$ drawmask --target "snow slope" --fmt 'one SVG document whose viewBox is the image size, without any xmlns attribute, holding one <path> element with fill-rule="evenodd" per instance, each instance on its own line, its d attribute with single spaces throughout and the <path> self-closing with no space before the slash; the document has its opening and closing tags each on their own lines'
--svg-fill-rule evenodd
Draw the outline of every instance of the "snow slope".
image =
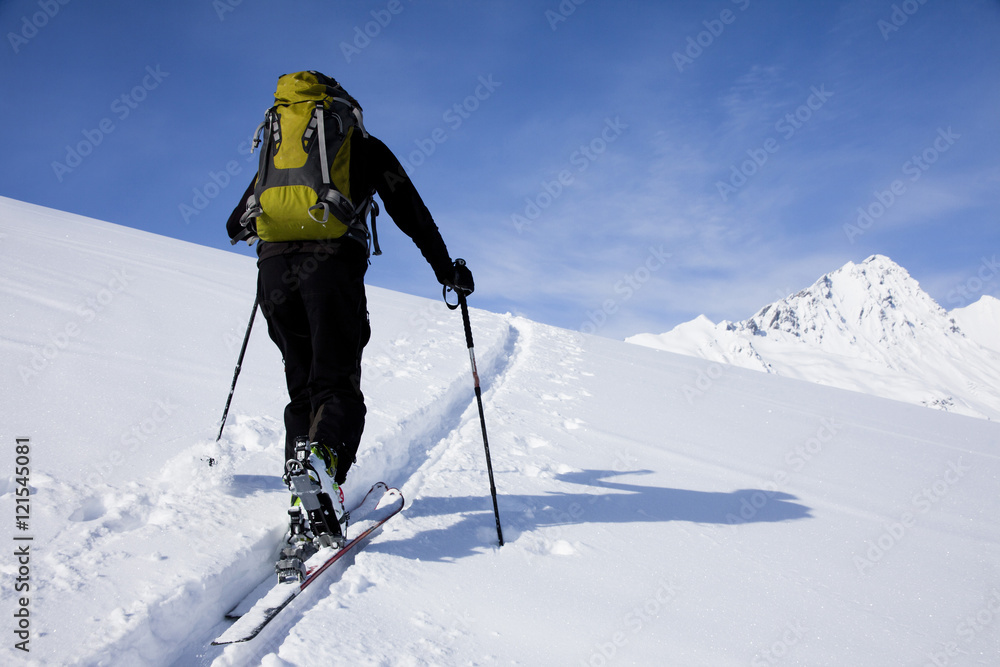
<svg viewBox="0 0 1000 667">
<path fill-rule="evenodd" d="M 221 615 L 270 571 L 288 497 L 280 482 L 282 383 L 280 361 L 260 325 L 255 328 L 226 432 L 218 446 L 213 441 L 252 297 L 255 266 L 244 258 L 0 198 L 0 297 L 4 301 L 0 511 L 4 516 L 0 615 L 8 619 L 0 654 L 2 664 L 159 665 L 449 665 L 453 664 L 680 665 L 990 665 L 1000 656 L 1000 425 L 984 421 L 572 332 L 474 309 L 472 316 L 506 545 L 498 549 L 460 317 L 438 303 L 377 289 L 369 290 L 375 335 L 366 352 L 364 386 L 371 410 L 363 448 L 346 486 L 353 499 L 380 477 L 404 490 L 407 506 L 347 567 L 329 572 L 254 642 L 224 648 L 207 646 L 226 626 Z M 12 614 L 18 609 L 13 535 L 30 535 L 30 654 L 14 649 Z M 15 530 L 15 437 L 30 436 L 31 529 Z"/>
<path fill-rule="evenodd" d="M 1000 301 L 986 296 L 974 305 L 948 313 L 938 305 L 902 267 L 883 256 L 875 255 L 858 264 L 850 263 L 820 279 L 809 288 L 766 306 L 745 322 L 714 324 L 703 315 L 664 334 L 641 334 L 628 338 L 629 342 L 789 377 L 862 392 L 976 417 L 1000 419 Z"/>
</svg>

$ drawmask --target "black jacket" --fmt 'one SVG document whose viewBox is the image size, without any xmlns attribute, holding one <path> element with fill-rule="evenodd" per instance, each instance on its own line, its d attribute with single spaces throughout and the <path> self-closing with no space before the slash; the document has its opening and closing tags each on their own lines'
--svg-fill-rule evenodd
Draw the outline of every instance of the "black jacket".
<svg viewBox="0 0 1000 667">
<path fill-rule="evenodd" d="M 454 272 L 452 262 L 438 228 L 416 189 L 398 160 L 383 142 L 371 135 L 367 137 L 356 134 L 351 136 L 350 194 L 352 201 L 360 201 L 373 191 L 379 195 L 387 213 L 400 230 L 413 240 L 441 283 L 450 282 Z M 261 242 L 258 251 L 258 262 L 277 254 L 312 252 L 321 244 L 328 245 L 329 241 Z M 254 192 L 255 176 L 227 221 L 227 231 L 232 240 L 241 230 L 240 219 L 246 210 L 246 200 Z M 357 242 L 345 239 L 346 244 Z"/>
</svg>

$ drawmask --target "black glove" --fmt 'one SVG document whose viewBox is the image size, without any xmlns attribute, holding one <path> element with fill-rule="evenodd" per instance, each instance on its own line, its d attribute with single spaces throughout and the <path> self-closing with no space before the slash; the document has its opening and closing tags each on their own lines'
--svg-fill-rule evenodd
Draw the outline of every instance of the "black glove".
<svg viewBox="0 0 1000 667">
<path fill-rule="evenodd" d="M 456 259 L 454 263 L 449 277 L 441 282 L 447 287 L 463 293 L 467 295 L 473 293 L 474 289 L 474 280 L 470 270 L 463 259 Z"/>
</svg>

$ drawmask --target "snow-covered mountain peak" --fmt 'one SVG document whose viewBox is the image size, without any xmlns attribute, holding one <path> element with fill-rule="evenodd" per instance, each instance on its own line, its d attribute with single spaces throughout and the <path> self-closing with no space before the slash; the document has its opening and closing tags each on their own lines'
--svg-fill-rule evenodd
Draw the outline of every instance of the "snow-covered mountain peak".
<svg viewBox="0 0 1000 667">
<path fill-rule="evenodd" d="M 980 345 L 993 351 L 1000 352 L 1000 300 L 990 295 L 984 295 L 977 301 L 965 307 L 953 310 L 950 314 L 965 335 Z"/>
<path fill-rule="evenodd" d="M 877 253 L 858 263 L 850 262 L 818 279 L 812 286 L 765 306 L 745 321 L 712 325 L 704 316 L 661 335 L 643 334 L 629 338 L 631 342 L 726 363 L 982 417 L 1000 418 L 1000 300 L 989 298 L 953 313 L 946 312 L 901 265 Z"/>
<path fill-rule="evenodd" d="M 904 268 L 883 255 L 873 255 L 860 263 L 849 262 L 839 269 L 823 276 L 808 288 L 774 303 L 767 305 L 746 321 L 726 325 L 730 331 L 745 331 L 756 336 L 778 335 L 785 334 L 820 345 L 839 347 L 857 344 L 863 340 L 882 345 L 899 344 L 916 336 L 920 330 L 930 326 L 953 328 L 947 313 L 926 294 Z"/>
</svg>

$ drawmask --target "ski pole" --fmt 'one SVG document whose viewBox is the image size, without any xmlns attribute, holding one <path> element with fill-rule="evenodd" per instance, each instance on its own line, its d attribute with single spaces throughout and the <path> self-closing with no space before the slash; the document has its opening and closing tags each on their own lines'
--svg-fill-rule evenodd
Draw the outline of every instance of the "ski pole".
<svg viewBox="0 0 1000 667">
<path fill-rule="evenodd" d="M 498 507 L 496 490 L 489 447 L 479 378 L 475 360 L 473 339 L 469 314 L 465 293 L 461 290 L 455 289 L 458 296 L 458 306 L 453 306 L 445 300 L 449 308 L 453 309 L 461 307 L 466 339 L 469 352 L 475 392 L 481 424 L 488 474 L 496 524 L 499 546 L 504 544 Z M 459 259 L 455 262 L 464 264 L 464 260 Z"/>
<path fill-rule="evenodd" d="M 240 371 L 250 336 L 252 327 L 258 307 L 259 295 L 255 297 L 253 307 L 235 369 L 231 387 L 224 409 L 216 442 L 220 441 L 222 435 Z M 214 465 L 214 459 L 209 459 L 209 466 Z"/>
</svg>

